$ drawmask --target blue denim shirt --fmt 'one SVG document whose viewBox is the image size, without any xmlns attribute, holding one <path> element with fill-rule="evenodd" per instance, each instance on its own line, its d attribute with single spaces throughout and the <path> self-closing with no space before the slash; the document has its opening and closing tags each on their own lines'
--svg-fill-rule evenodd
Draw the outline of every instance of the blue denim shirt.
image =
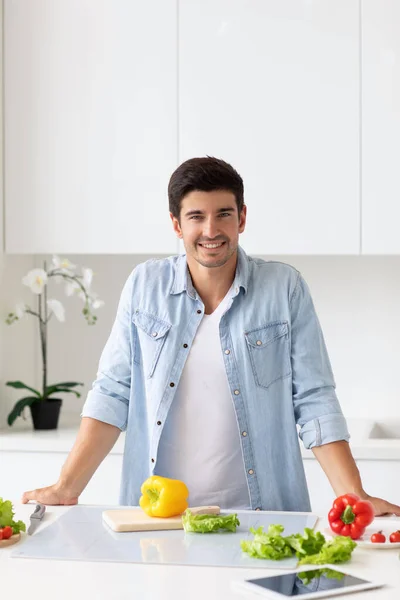
<svg viewBox="0 0 400 600">
<path fill-rule="evenodd" d="M 307 448 L 349 438 L 345 420 L 336 396 L 334 379 L 323 336 L 307 284 L 295 268 L 285 263 L 251 258 L 239 247 L 231 305 L 221 318 L 220 327 L 221 348 L 239 429 L 251 507 L 264 510 L 309 511 L 310 505 L 298 436 Z M 83 407 L 82 416 L 98 419 L 126 431 L 120 499 L 122 505 L 138 505 L 142 482 L 155 472 L 160 437 L 178 386 L 184 365 L 204 313 L 204 305 L 193 286 L 184 254 L 159 260 L 152 259 L 136 267 L 127 280 L 122 292 L 114 325 L 101 356 L 97 377 Z"/>
</svg>

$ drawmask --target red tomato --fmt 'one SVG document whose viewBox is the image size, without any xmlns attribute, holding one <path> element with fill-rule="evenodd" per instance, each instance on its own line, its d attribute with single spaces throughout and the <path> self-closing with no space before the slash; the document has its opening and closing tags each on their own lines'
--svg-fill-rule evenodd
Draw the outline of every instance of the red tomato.
<svg viewBox="0 0 400 600">
<path fill-rule="evenodd" d="M 400 530 L 398 530 L 394 532 L 390 535 L 390 539 L 389 537 L 391 543 L 399 543 L 400 541 Z"/>
<path fill-rule="evenodd" d="M 3 538 L 3 528 L 0 528 L 0 540 L 4 539 Z"/>
<path fill-rule="evenodd" d="M 382 531 L 380 531 L 371 535 L 370 540 L 373 543 L 384 543 L 386 542 L 386 538 Z"/>
<path fill-rule="evenodd" d="M 13 530 L 11 526 L 7 526 L 2 529 L 2 538 L 3 540 L 8 539 L 13 535 Z"/>
</svg>

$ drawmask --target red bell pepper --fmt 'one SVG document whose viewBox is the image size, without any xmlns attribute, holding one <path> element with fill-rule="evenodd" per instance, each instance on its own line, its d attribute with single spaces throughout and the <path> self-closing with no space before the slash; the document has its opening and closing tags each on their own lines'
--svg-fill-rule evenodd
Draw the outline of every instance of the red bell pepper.
<svg viewBox="0 0 400 600">
<path fill-rule="evenodd" d="M 336 498 L 328 515 L 329 524 L 333 532 L 339 535 L 352 537 L 350 538 L 354 540 L 359 539 L 364 533 L 366 527 L 374 520 L 374 507 L 369 501 L 361 500 L 357 495 L 349 493 Z"/>
</svg>

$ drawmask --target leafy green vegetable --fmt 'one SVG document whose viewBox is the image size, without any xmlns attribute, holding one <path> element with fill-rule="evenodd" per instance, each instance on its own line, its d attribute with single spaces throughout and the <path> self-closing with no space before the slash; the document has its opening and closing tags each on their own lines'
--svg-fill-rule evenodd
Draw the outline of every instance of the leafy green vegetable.
<svg viewBox="0 0 400 600">
<path fill-rule="evenodd" d="M 236 532 L 236 527 L 240 524 L 236 513 L 227 515 L 215 515 L 209 514 L 193 515 L 188 508 L 182 516 L 182 521 L 185 532 L 206 533 L 215 532 L 222 529 L 227 531 Z"/>
<path fill-rule="evenodd" d="M 317 554 L 321 549 L 325 542 L 325 537 L 319 532 L 315 532 L 309 528 L 304 528 L 304 535 L 299 534 L 294 534 L 285 538 L 287 543 L 289 544 L 296 553 L 296 556 L 300 558 L 305 555 Z"/>
<path fill-rule="evenodd" d="M 330 541 L 326 542 L 318 553 L 306 556 L 299 561 L 299 565 L 306 564 L 333 564 L 347 562 L 351 557 L 352 551 L 357 545 L 349 536 L 337 536 Z"/>
<path fill-rule="evenodd" d="M 304 585 L 308 585 L 314 578 L 324 576 L 331 579 L 335 578 L 341 580 L 344 578 L 345 574 L 328 568 L 324 568 L 322 569 L 318 569 L 297 573 L 298 577 L 302 579 Z"/>
<path fill-rule="evenodd" d="M 21 531 L 25 531 L 26 529 L 25 523 L 19 520 L 16 523 L 13 519 L 14 515 L 13 508 L 11 501 L 4 501 L 0 496 L 0 527 L 2 528 L 10 525 L 13 529 L 13 534 L 19 533 Z"/>
<path fill-rule="evenodd" d="M 350 559 L 352 551 L 357 545 L 350 537 L 338 536 L 327 543 L 321 532 L 315 532 L 309 528 L 305 528 L 303 535 L 299 533 L 284 537 L 282 534 L 285 528 L 280 525 L 270 525 L 266 534 L 261 526 L 256 530 L 250 527 L 250 532 L 254 534 L 254 540 L 241 540 L 241 549 L 252 557 L 275 560 L 279 560 L 292 557 L 294 554 L 300 559 L 298 565 L 309 564 L 332 564 L 345 562 Z M 316 569 L 315 573 L 319 572 L 327 574 L 330 569 Z"/>
<path fill-rule="evenodd" d="M 244 552 L 248 553 L 251 557 L 275 560 L 280 560 L 286 558 L 290 558 L 294 552 L 292 548 L 285 538 L 280 534 L 284 531 L 284 527 L 280 525 L 269 525 L 267 533 L 261 525 L 258 529 L 250 528 L 250 532 L 254 534 L 254 541 L 244 540 L 241 541 L 241 547 Z"/>
</svg>

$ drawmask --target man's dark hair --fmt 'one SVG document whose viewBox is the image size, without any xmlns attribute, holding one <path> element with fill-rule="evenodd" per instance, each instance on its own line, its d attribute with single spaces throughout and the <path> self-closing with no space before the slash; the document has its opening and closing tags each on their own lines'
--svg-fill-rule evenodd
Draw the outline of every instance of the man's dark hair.
<svg viewBox="0 0 400 600">
<path fill-rule="evenodd" d="M 223 160 L 207 156 L 205 157 L 193 158 L 184 162 L 175 170 L 170 179 L 168 187 L 169 209 L 173 216 L 179 219 L 182 199 L 188 194 L 193 191 L 203 191 L 207 192 L 211 191 L 222 190 L 232 192 L 235 196 L 239 216 L 242 210 L 244 202 L 244 191 L 243 180 L 236 170 L 229 164 Z"/>
</svg>

